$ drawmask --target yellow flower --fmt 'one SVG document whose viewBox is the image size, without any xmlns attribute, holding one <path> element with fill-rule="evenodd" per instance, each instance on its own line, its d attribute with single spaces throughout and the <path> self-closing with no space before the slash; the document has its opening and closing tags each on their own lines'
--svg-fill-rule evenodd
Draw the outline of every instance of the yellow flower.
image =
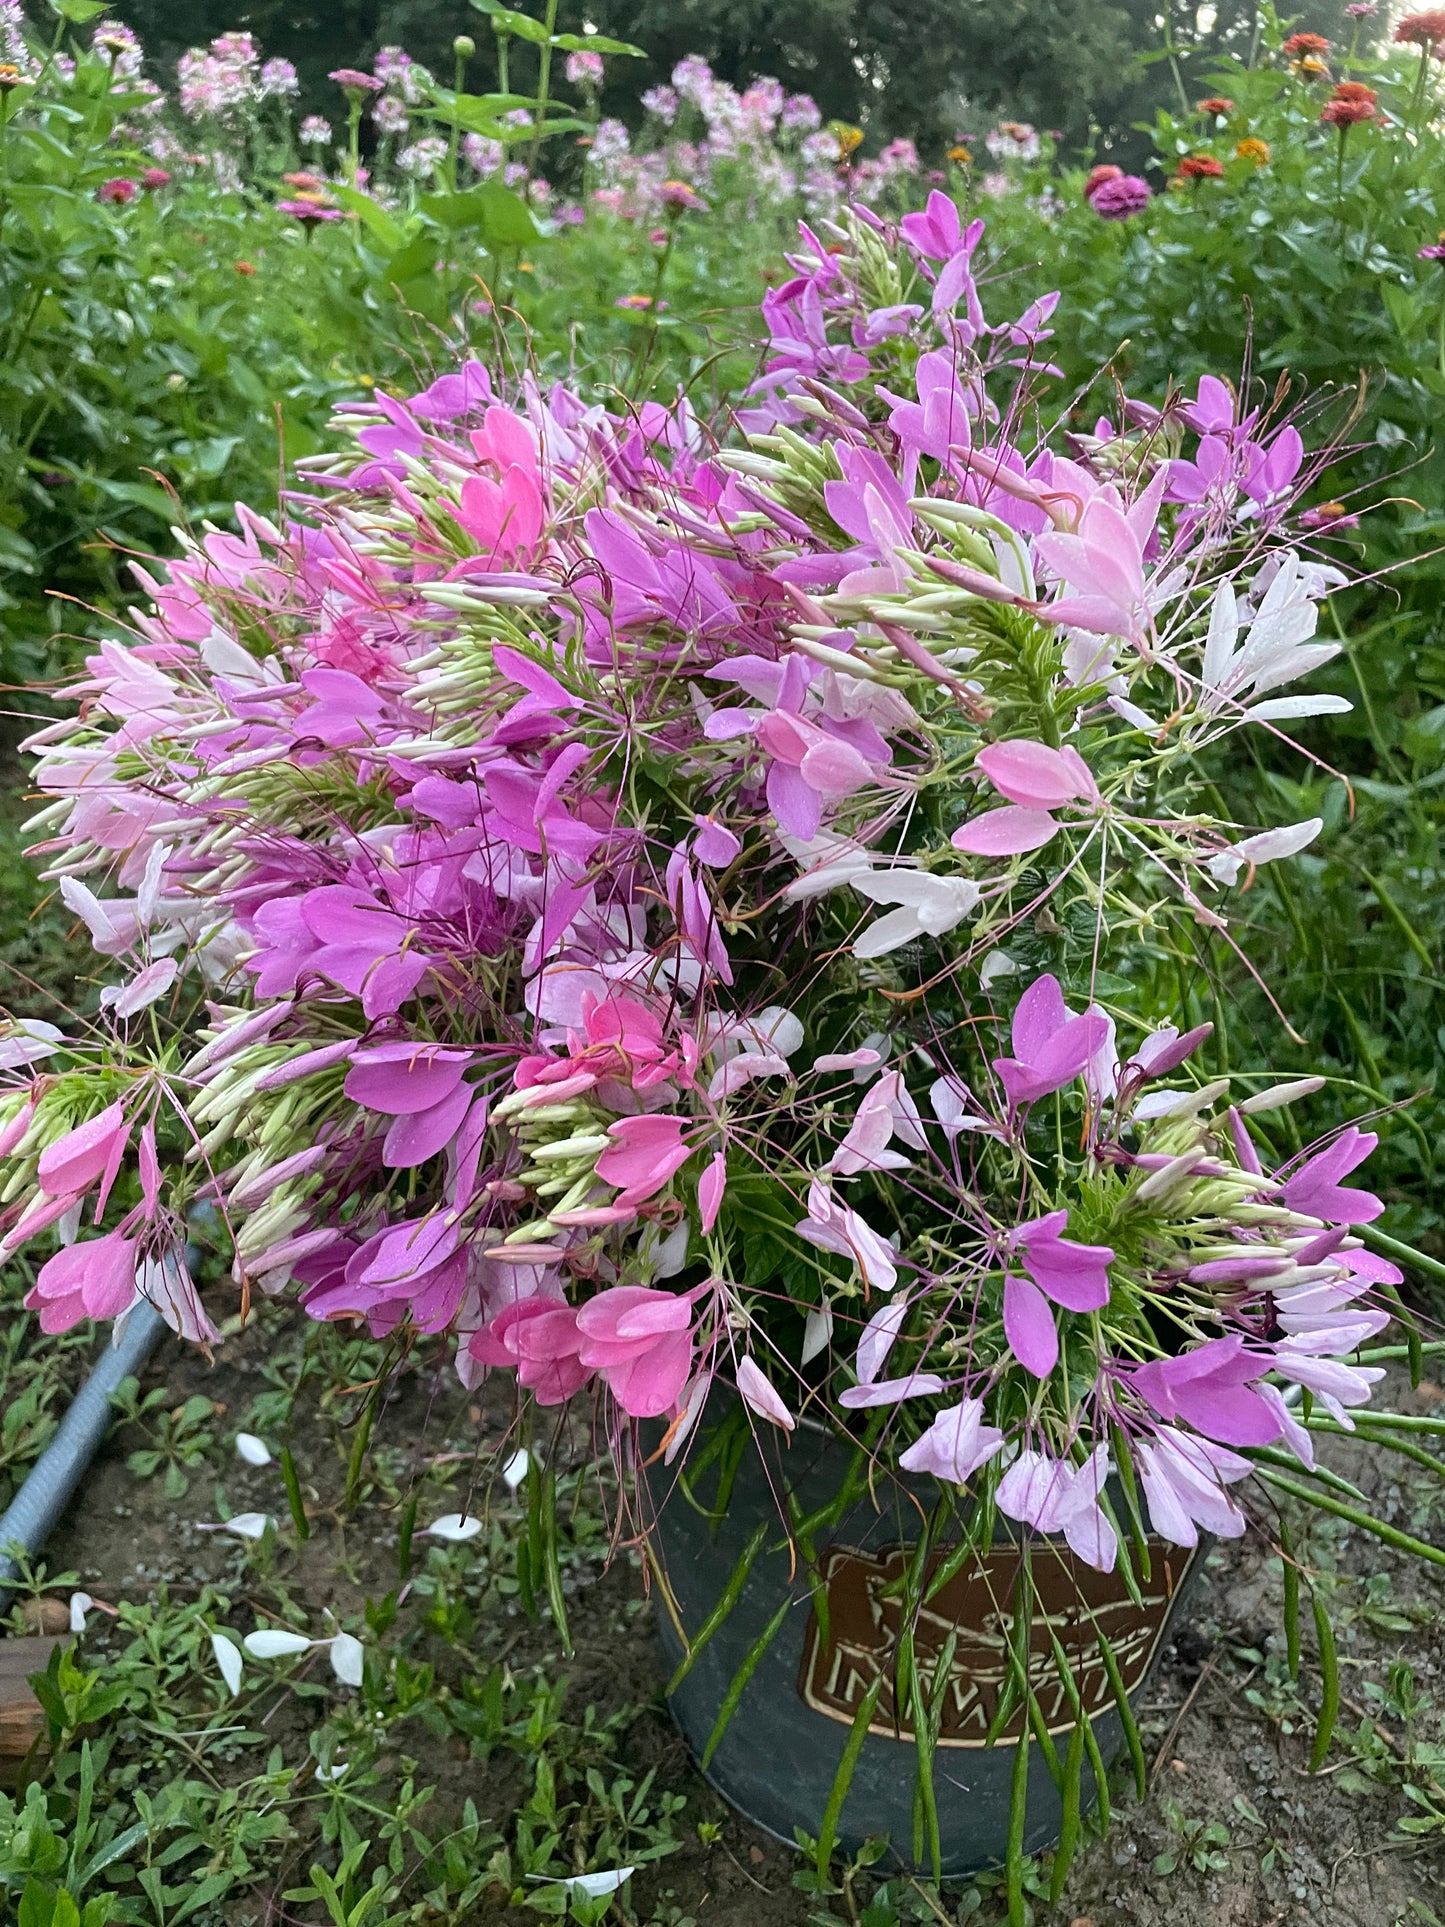
<svg viewBox="0 0 1445 1927">
<path fill-rule="evenodd" d="M 1251 160 L 1256 167 L 1263 167 L 1269 164 L 1271 157 L 1270 146 L 1263 140 L 1255 137 L 1246 137 L 1238 142 L 1235 149 L 1236 158 Z"/>
<path fill-rule="evenodd" d="M 962 144 L 956 144 L 947 151 L 947 158 L 952 162 L 961 166 L 966 166 L 971 164 L 973 157 L 970 149 Z"/>
</svg>

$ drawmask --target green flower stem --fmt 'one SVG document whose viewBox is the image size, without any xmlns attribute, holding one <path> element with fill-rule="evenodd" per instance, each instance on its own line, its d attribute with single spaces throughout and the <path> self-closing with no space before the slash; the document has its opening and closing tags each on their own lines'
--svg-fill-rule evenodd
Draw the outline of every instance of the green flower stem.
<svg viewBox="0 0 1445 1927">
<path fill-rule="evenodd" d="M 1420 127 L 1428 91 L 1429 65 L 1432 55 L 1432 46 L 1426 43 L 1421 45 L 1420 61 L 1409 110 L 1412 130 Z"/>
<path fill-rule="evenodd" d="M 1377 1251 L 1401 1264 L 1434 1278 L 1445 1280 L 1445 1264 L 1379 1231 L 1372 1224 L 1357 1227 L 1364 1242 Z M 1426 1346 L 1426 1350 L 1445 1350 L 1445 1345 Z M 1398 1355 L 1406 1355 L 1402 1349 Z"/>
<path fill-rule="evenodd" d="M 9 153 L 8 130 L 12 113 L 13 90 L 7 88 L 0 91 L 0 230 L 2 230 L 9 206 Z"/>
<path fill-rule="evenodd" d="M 457 192 L 458 156 L 460 140 L 460 114 L 454 112 L 450 128 L 448 150 L 447 172 L 448 189 L 453 195 Z M 454 52 L 454 66 L 453 91 L 455 96 L 460 97 L 463 91 L 467 61 L 466 56 L 460 52 Z"/>
<path fill-rule="evenodd" d="M 1371 1516 L 1366 1510 L 1343 1502 L 1270 1468 L 1257 1466 L 1256 1475 L 1272 1489 L 1341 1518 L 1394 1548 L 1445 1568 L 1445 1551 Z"/>
<path fill-rule="evenodd" d="M 646 329 L 640 336 L 634 353 L 631 377 L 628 386 L 629 397 L 635 398 L 640 389 L 643 376 L 650 361 L 657 335 L 661 298 L 677 233 L 677 211 L 673 211 L 668 227 L 667 238 L 658 256 L 651 295 Z"/>
<path fill-rule="evenodd" d="M 348 90 L 347 178 L 349 186 L 356 187 L 359 170 L 359 129 L 362 111 L 361 95 L 355 90 Z"/>
<path fill-rule="evenodd" d="M 526 177 L 529 188 L 535 174 L 538 160 L 542 126 L 545 120 L 548 106 L 552 45 L 558 9 L 558 0 L 548 0 L 545 22 L 547 40 L 540 46 L 537 103 L 534 111 L 533 134 L 527 162 Z"/>
</svg>

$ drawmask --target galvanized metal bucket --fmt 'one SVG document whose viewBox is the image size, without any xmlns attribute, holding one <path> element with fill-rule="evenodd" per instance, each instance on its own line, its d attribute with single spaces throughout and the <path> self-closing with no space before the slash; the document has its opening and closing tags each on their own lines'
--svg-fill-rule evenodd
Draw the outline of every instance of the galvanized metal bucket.
<svg viewBox="0 0 1445 1927">
<path fill-rule="evenodd" d="M 700 1760 L 735 1676 L 787 1596 L 793 1606 L 759 1660 L 706 1770 L 712 1785 L 745 1819 L 791 1845 L 798 1827 L 817 1838 L 857 1708 L 881 1673 L 878 1701 L 841 1812 L 838 1840 L 849 1851 L 886 1834 L 892 1866 L 914 1867 L 916 1756 L 909 1709 L 893 1705 L 892 1677 L 900 1606 L 889 1590 L 908 1560 L 932 1486 L 878 1472 L 872 1489 L 815 1548 L 828 1603 L 819 1614 L 809 1573 L 782 1552 L 760 1554 L 735 1605 L 670 1697 L 672 1715 Z M 973 1561 L 932 1600 L 915 1630 L 917 1665 L 931 1677 L 950 1634 L 957 1635 L 933 1764 L 943 1873 L 958 1876 L 1002 1862 L 1006 1854 L 1019 1712 L 990 1747 L 984 1744 L 1003 1683 L 1020 1549 L 1001 1537 L 987 1558 Z M 1107 1632 L 1132 1701 L 1140 1694 L 1199 1558 L 1154 1539 L 1142 1611 L 1119 1579 L 1083 1565 L 1061 1544 L 1034 1537 L 1030 1565 L 1047 1622 L 1037 1612 L 1030 1667 L 1049 1727 L 1065 1745 L 1073 1720 L 1057 1672 L 1049 1627 L 1069 1652 L 1104 1764 L 1110 1765 L 1122 1746 L 1122 1727 L 1098 1647 L 1096 1628 Z M 759 1524 L 781 1525 L 788 1492 L 806 1517 L 842 1491 L 852 1454 L 822 1429 L 799 1429 L 788 1444 L 766 1439 L 744 1451 L 719 1521 L 705 1516 L 719 1489 L 717 1467 L 702 1470 L 692 1498 L 658 1465 L 647 1474 L 657 1522 L 655 1539 L 684 1630 L 692 1639 L 718 1603 Z M 1063 1801 L 1038 1745 L 1029 1750 L 1025 1852 L 1044 1850 L 1059 1838 Z M 685 1651 L 667 1611 L 655 1612 L 670 1670 Z M 1086 1764 L 1085 1805 L 1097 1795 Z"/>
</svg>

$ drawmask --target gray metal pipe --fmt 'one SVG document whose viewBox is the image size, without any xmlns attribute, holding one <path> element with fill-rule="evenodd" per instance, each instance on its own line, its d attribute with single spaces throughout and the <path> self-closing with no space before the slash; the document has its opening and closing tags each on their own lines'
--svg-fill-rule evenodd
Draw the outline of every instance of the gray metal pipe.
<svg viewBox="0 0 1445 1927">
<path fill-rule="evenodd" d="M 0 1520 L 0 1611 L 7 1606 L 20 1569 L 4 1548 L 15 1544 L 30 1559 L 39 1552 L 72 1496 L 114 1420 L 111 1397 L 125 1377 L 140 1374 L 166 1325 L 159 1311 L 143 1299 L 129 1312 L 118 1343 L 107 1345 L 67 1411 L 56 1432 Z"/>
</svg>

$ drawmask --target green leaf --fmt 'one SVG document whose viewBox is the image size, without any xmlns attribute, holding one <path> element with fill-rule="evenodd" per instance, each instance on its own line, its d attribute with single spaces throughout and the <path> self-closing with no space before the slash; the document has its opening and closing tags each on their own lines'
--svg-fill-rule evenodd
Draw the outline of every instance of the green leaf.
<svg viewBox="0 0 1445 1927">
<path fill-rule="evenodd" d="M 539 239 L 541 234 L 530 212 L 520 197 L 498 182 L 488 181 L 456 194 L 438 193 L 422 196 L 419 205 L 429 218 L 451 231 L 478 229 L 489 246 L 520 246 Z"/>
<path fill-rule="evenodd" d="M 193 1916 L 202 1908 L 217 1900 L 234 1885 L 237 1877 L 234 1872 L 222 1871 L 207 1876 L 187 1892 L 179 1907 L 167 1917 L 171 1927 L 179 1927 L 179 1923 Z"/>
<path fill-rule="evenodd" d="M 21 1896 L 17 1917 L 17 1927 L 50 1927 L 54 1905 L 52 1896 L 32 1877 L 27 1880 Z"/>
<path fill-rule="evenodd" d="M 552 36 L 552 46 L 564 52 L 590 51 L 595 53 L 626 57 L 647 58 L 645 50 L 632 44 L 597 35 L 578 35 L 571 32 Z"/>
<path fill-rule="evenodd" d="M 292 1518 L 298 1537 L 303 1541 L 309 1539 L 311 1530 L 305 1509 L 303 1496 L 294 1458 L 289 1446 L 282 1446 L 280 1463 L 283 1481 Z"/>
<path fill-rule="evenodd" d="M 384 280 L 388 285 L 399 286 L 431 272 L 435 267 L 439 254 L 439 245 L 434 237 L 424 233 L 418 235 L 388 261 L 384 270 Z"/>
<path fill-rule="evenodd" d="M 0 523 L 0 570 L 9 569 L 28 574 L 35 573 L 38 559 L 34 546 L 8 527 Z"/>
<path fill-rule="evenodd" d="M 573 116 L 545 121 L 538 130 L 522 128 L 508 130 L 514 139 L 521 140 L 535 132 L 537 139 L 544 140 L 563 133 L 582 131 L 591 133 L 591 123 Z"/>
<path fill-rule="evenodd" d="M 132 1849 L 146 1838 L 148 1831 L 147 1822 L 139 1821 L 118 1835 L 98 1850 L 85 1867 L 77 1883 L 81 1889 L 87 1886 L 103 1871 L 126 1857 Z"/>
<path fill-rule="evenodd" d="M 477 94 L 461 93 L 433 84 L 429 90 L 430 99 L 444 114 L 462 116 L 469 114 L 483 115 L 492 121 L 514 110 L 534 111 L 543 105 L 537 96 L 515 93 L 497 93 Z"/>
<path fill-rule="evenodd" d="M 495 32 L 514 36 L 544 46 L 550 38 L 543 22 L 500 5 L 498 0 L 470 0 L 474 9 L 492 20 Z"/>
<path fill-rule="evenodd" d="M 94 19 L 109 10 L 111 0 L 48 0 L 53 12 L 71 24 L 82 25 Z"/>
<path fill-rule="evenodd" d="M 77 475 L 75 479 L 85 481 L 97 487 L 110 499 L 143 508 L 162 519 L 168 527 L 175 522 L 178 514 L 178 506 L 165 490 L 154 484 L 122 481 L 113 478 L 91 475 Z"/>
<path fill-rule="evenodd" d="M 332 187 L 331 191 L 338 204 L 356 214 L 376 236 L 389 253 L 394 254 L 404 246 L 409 238 L 406 229 L 390 212 L 361 190 L 343 184 Z"/>
</svg>

